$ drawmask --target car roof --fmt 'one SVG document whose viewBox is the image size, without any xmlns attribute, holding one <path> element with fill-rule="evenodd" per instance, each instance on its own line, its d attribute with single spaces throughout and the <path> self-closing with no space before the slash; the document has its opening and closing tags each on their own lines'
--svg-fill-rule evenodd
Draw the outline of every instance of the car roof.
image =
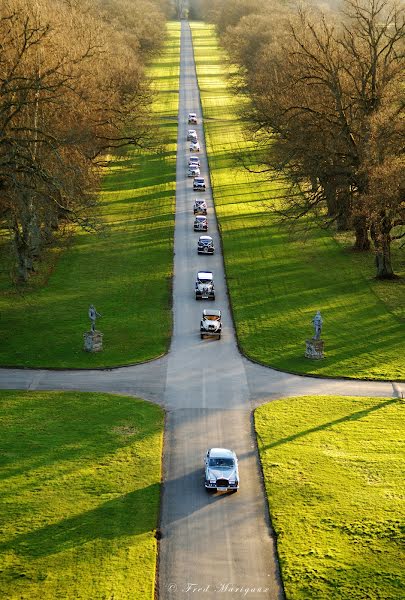
<svg viewBox="0 0 405 600">
<path fill-rule="evenodd" d="M 213 277 L 213 276 L 212 272 L 198 272 L 197 274 L 197 278 L 200 279 L 212 279 Z"/>
<path fill-rule="evenodd" d="M 189 116 L 196 116 L 196 113 L 195 112 L 191 112 L 190 111 Z"/>
<path fill-rule="evenodd" d="M 206 316 L 216 316 L 220 317 L 221 315 L 221 311 L 216 309 L 204 309 L 203 311 L 203 315 Z"/>
<path fill-rule="evenodd" d="M 198 181 L 204 182 L 206 180 L 202 177 L 196 177 L 195 180 Z"/>
<path fill-rule="evenodd" d="M 228 457 L 234 458 L 235 454 L 232 450 L 223 448 L 210 448 L 209 451 L 210 457 L 219 457 L 223 458 Z"/>
<path fill-rule="evenodd" d="M 199 239 L 199 240 L 203 240 L 212 241 L 212 237 L 210 236 L 202 235 L 204 236 L 200 236 Z"/>
<path fill-rule="evenodd" d="M 197 198 L 193 201 L 198 204 L 206 203 L 206 200 L 202 198 L 200 199 L 201 198 Z"/>
</svg>

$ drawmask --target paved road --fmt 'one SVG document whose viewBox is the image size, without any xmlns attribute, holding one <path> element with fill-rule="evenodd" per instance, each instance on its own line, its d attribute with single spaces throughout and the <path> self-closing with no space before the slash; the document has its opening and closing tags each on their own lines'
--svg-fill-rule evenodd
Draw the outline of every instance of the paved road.
<svg viewBox="0 0 405 600">
<path fill-rule="evenodd" d="M 168 361 L 164 404 L 168 409 L 164 459 L 164 473 L 165 483 L 163 495 L 162 526 L 163 538 L 161 543 L 159 573 L 161 598 L 175 600 L 197 595 L 209 599 L 218 597 L 219 586 L 231 585 L 248 588 L 260 587 L 267 591 L 254 595 L 258 598 L 282 598 L 276 562 L 274 544 L 266 518 L 266 507 L 258 469 L 256 453 L 251 433 L 249 392 L 245 364 L 237 349 L 227 294 L 218 232 L 210 189 L 203 195 L 207 199 L 209 232 L 217 250 L 213 256 L 198 255 L 196 247 L 199 234 L 193 232 L 193 199 L 197 194 L 192 192 L 192 179 L 187 180 L 188 145 L 186 141 L 188 112 L 197 112 L 199 124 L 197 128 L 201 146 L 201 174 L 208 175 L 199 96 L 189 26 L 183 22 L 182 38 L 177 174 L 174 281 L 174 334 Z M 237 452 L 240 462 L 241 491 L 231 495 L 208 495 L 203 485 L 203 459 L 206 449 L 212 446 L 231 447 Z M 224 326 L 221 340 L 200 340 L 199 325 L 202 307 L 221 308 Z M 199 302 L 194 299 L 193 286 L 197 270 L 213 270 L 217 300 Z M 192 592 L 191 583 L 206 591 Z"/>
<path fill-rule="evenodd" d="M 177 175 L 174 282 L 174 332 L 169 355 L 145 365 L 101 371 L 60 371 L 0 369 L 0 388 L 7 389 L 103 391 L 135 395 L 163 404 L 168 411 L 164 458 L 164 487 L 162 507 L 162 534 L 159 571 L 160 600 L 179 600 L 192 597 L 208 599 L 218 598 L 218 589 L 227 597 L 239 597 L 243 592 L 232 590 L 231 586 L 249 589 L 263 588 L 268 591 L 247 593 L 245 597 L 278 599 L 283 597 L 271 529 L 269 525 L 251 423 L 251 411 L 255 405 L 284 396 L 312 394 L 331 394 L 392 397 L 402 395 L 401 387 L 396 383 L 328 380 L 286 374 L 254 364 L 239 355 L 237 348 L 227 297 L 222 257 L 219 251 L 213 256 L 198 256 L 196 249 L 198 234 L 192 231 L 192 183 L 186 176 L 188 148 L 186 142 L 187 112 L 197 112 L 200 123 L 197 127 L 202 147 L 201 158 L 203 176 L 208 174 L 199 101 L 189 28 L 182 22 L 182 46 Z M 208 495 L 203 488 L 203 458 L 206 448 L 216 445 L 235 448 L 240 460 L 241 490 L 235 495 Z M 224 329 L 221 341 L 199 339 L 200 310 L 207 305 L 223 310 Z M 208 268 L 214 272 L 217 296 L 216 302 L 195 302 L 193 287 L 197 270 Z M 209 207 L 209 231 L 220 248 L 210 189 L 205 194 Z"/>
</svg>

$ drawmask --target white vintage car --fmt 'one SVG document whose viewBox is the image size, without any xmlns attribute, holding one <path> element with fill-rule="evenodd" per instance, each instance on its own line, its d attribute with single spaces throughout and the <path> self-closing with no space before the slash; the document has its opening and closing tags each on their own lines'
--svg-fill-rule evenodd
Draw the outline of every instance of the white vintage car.
<svg viewBox="0 0 405 600">
<path fill-rule="evenodd" d="M 194 201 L 193 211 L 195 215 L 198 214 L 203 215 L 207 215 L 207 204 L 205 200 L 196 198 Z"/>
<path fill-rule="evenodd" d="M 215 290 L 213 276 L 212 272 L 202 271 L 197 273 L 195 285 L 195 296 L 196 300 L 204 299 L 208 299 L 215 300 Z"/>
<path fill-rule="evenodd" d="M 198 141 L 192 141 L 190 144 L 189 148 L 190 152 L 200 152 L 200 145 Z"/>
<path fill-rule="evenodd" d="M 214 254 L 215 249 L 214 246 L 212 237 L 208 236 L 200 236 L 198 242 L 198 246 L 197 248 L 198 254 Z"/>
<path fill-rule="evenodd" d="M 238 461 L 235 452 L 231 450 L 223 448 L 212 448 L 207 451 L 204 461 L 205 469 L 205 487 L 207 490 L 220 491 L 228 491 L 237 492 L 239 487 L 239 480 Z"/>
<path fill-rule="evenodd" d="M 188 166 L 187 175 L 189 177 L 196 177 L 200 176 L 200 169 L 197 165 L 193 164 Z"/>
<path fill-rule="evenodd" d="M 188 114 L 188 123 L 191 124 L 197 124 L 197 114 L 192 112 Z"/>
<path fill-rule="evenodd" d="M 203 215 L 197 215 L 194 220 L 194 224 L 193 225 L 194 231 L 208 231 L 208 226 L 207 217 Z"/>
<path fill-rule="evenodd" d="M 202 177 L 195 177 L 193 181 L 193 191 L 205 191 L 206 189 L 205 179 Z"/>
<path fill-rule="evenodd" d="M 191 141 L 192 140 L 197 139 L 197 134 L 196 130 L 192 129 L 189 129 L 187 133 L 187 141 Z"/>
<path fill-rule="evenodd" d="M 222 324 L 221 311 L 213 309 L 205 309 L 202 314 L 200 325 L 200 336 L 203 340 L 206 336 L 213 337 L 217 337 L 218 340 L 221 339 L 222 328 Z"/>
<path fill-rule="evenodd" d="M 188 160 L 188 166 L 195 165 L 199 167 L 200 167 L 200 158 L 197 156 L 190 156 Z"/>
</svg>

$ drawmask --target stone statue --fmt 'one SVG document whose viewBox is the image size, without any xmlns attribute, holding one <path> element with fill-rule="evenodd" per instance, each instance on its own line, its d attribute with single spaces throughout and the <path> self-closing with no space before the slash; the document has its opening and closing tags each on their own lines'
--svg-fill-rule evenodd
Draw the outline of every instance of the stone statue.
<svg viewBox="0 0 405 600">
<path fill-rule="evenodd" d="M 318 310 L 315 316 L 312 320 L 315 332 L 313 338 L 315 340 L 320 340 L 323 321 L 320 311 Z"/>
<path fill-rule="evenodd" d="M 101 314 L 97 312 L 94 306 L 95 305 L 90 305 L 88 312 L 89 317 L 91 321 L 91 331 L 94 332 L 95 330 L 96 318 L 102 316 Z"/>
</svg>

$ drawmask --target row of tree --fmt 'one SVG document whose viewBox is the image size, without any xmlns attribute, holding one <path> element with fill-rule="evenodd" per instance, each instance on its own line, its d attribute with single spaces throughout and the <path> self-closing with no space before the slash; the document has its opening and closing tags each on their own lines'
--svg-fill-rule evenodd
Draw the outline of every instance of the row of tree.
<svg viewBox="0 0 405 600">
<path fill-rule="evenodd" d="M 323 223 L 341 230 L 352 229 L 355 234 L 355 250 L 367 250 L 373 245 L 376 258 L 376 274 L 378 278 L 394 278 L 391 256 L 392 240 L 405 237 L 404 80 L 404 7 L 390 0 L 346 0 L 339 11 L 322 13 L 318 10 L 247 0 L 204 0 L 206 16 L 215 22 L 222 41 L 233 62 L 239 66 L 238 88 L 250 98 L 250 105 L 243 115 L 252 127 L 264 150 L 264 163 L 269 172 L 280 171 L 293 185 L 280 212 L 284 219 L 295 220 L 310 215 L 322 219 Z"/>
<path fill-rule="evenodd" d="M 151 99 L 144 73 L 144 65 L 150 54 L 158 50 L 165 36 L 166 0 L 1 0 L 0 10 L 0 225 L 9 229 L 12 235 L 19 281 L 27 281 L 43 251 L 66 222 L 73 222 L 87 228 L 96 228 L 96 191 L 103 157 L 110 149 L 129 144 L 142 145 L 148 139 L 147 110 Z"/>
</svg>

